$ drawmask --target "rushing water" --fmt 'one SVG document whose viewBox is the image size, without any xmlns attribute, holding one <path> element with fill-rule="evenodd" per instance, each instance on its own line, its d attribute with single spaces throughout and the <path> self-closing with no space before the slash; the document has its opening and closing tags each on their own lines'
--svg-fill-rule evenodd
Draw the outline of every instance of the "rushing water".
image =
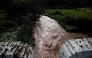
<svg viewBox="0 0 92 58">
<path fill-rule="evenodd" d="M 34 37 L 36 41 L 36 43 L 35 41 L 36 45 L 34 49 L 35 57 L 36 58 L 59 58 L 59 52 L 61 44 L 65 42 L 64 41 L 67 39 L 65 37 L 67 36 L 67 32 L 57 23 L 59 22 L 57 22 L 53 19 L 50 18 L 46 16 L 41 16 L 40 18 L 36 23 L 36 25 L 34 29 Z"/>
</svg>

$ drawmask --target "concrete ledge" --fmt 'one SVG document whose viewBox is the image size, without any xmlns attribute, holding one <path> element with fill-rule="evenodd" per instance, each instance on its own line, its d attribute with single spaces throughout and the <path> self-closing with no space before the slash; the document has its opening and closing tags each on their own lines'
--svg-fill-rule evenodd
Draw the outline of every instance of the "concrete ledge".
<svg viewBox="0 0 92 58">
<path fill-rule="evenodd" d="M 0 58 L 35 58 L 33 57 L 34 55 L 32 48 L 31 46 L 30 48 L 30 46 L 26 44 L 22 44 L 21 42 L 0 42 Z"/>
<path fill-rule="evenodd" d="M 82 39 L 74 39 L 70 40 L 61 46 L 60 51 L 60 58 L 92 58 L 92 38 L 86 38 Z"/>
</svg>

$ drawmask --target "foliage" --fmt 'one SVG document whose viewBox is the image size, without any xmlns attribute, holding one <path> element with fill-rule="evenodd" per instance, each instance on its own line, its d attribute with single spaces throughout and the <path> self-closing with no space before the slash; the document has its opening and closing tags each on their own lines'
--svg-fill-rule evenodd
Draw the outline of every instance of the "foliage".
<svg viewBox="0 0 92 58">
<path fill-rule="evenodd" d="M 10 32 L 5 32 L 0 34 L 0 41 L 10 41 L 8 42 L 15 41 L 19 41 L 30 44 L 32 46 L 36 45 L 35 44 L 35 41 L 32 35 L 32 29 L 30 25 L 26 23 L 27 24 L 23 24 L 20 28 L 19 26 L 18 30 Z M 8 31 L 9 31 L 9 30 L 8 29 Z"/>
<path fill-rule="evenodd" d="M 15 40 L 17 31 L 13 31 L 15 32 L 7 32 L 0 34 L 0 42 L 3 41 L 1 42 L 5 42 L 9 41 L 10 42 Z"/>
<path fill-rule="evenodd" d="M 7 14 L 8 13 L 0 13 L 0 19 L 5 18 Z"/>
<path fill-rule="evenodd" d="M 4 6 L 4 4 L 8 6 L 0 7 L 1 8 L 0 11 L 0 35 L 2 39 L 0 40 L 2 41 L 6 40 L 4 41 L 13 41 L 13 38 L 11 34 L 13 34 L 10 32 L 17 31 L 16 36 L 15 34 L 14 40 L 20 41 L 23 42 L 30 44 L 32 45 L 30 46 L 34 46 L 34 39 L 32 35 L 32 28 L 33 26 L 32 25 L 36 25 L 34 24 L 33 24 L 34 20 L 35 22 L 37 18 L 38 20 L 39 14 L 40 16 L 43 12 L 43 7 L 41 6 L 43 3 L 43 1 L 41 0 L 4 0 L 0 2 L 2 6 L 3 4 Z M 28 17 L 31 17 L 31 19 L 29 18 L 27 18 L 27 15 L 30 14 L 32 15 L 29 16 Z M 33 23 L 31 25 L 29 24 L 27 23 L 29 22 L 30 23 L 31 22 Z M 6 12 L 2 11 L 4 10 L 8 11 Z M 29 20 L 28 22 L 26 20 Z M 3 37 L 4 36 L 6 37 Z"/>
<path fill-rule="evenodd" d="M 16 22 L 8 18 L 7 13 L 8 15 L 8 11 L 6 10 L 0 10 L 0 34 L 4 32 L 10 31 L 14 31 L 18 25 Z"/>
<path fill-rule="evenodd" d="M 46 9 L 44 14 L 51 17 L 52 18 L 53 18 L 60 23 L 60 25 L 64 28 L 69 32 L 76 32 L 89 33 L 92 34 L 92 28 L 89 27 L 92 25 L 92 11 L 90 11 L 89 12 L 90 8 L 80 8 L 80 11 L 74 9 L 68 10 L 70 9 Z M 60 15 L 56 14 L 55 15 L 56 11 L 59 11 L 61 14 Z M 61 15 L 62 13 L 63 15 L 64 16 Z M 86 11 L 83 11 L 84 10 Z M 88 34 L 88 35 L 89 35 L 90 34 Z"/>
<path fill-rule="evenodd" d="M 62 19 L 66 17 L 67 16 L 69 16 L 75 18 L 81 17 L 84 18 L 92 19 L 92 11 L 88 12 L 90 11 L 86 12 L 80 11 L 77 11 L 73 9 L 72 10 L 66 9 L 46 9 L 44 14 L 50 16 L 52 16 L 53 19 L 53 15 L 55 18 L 57 15 L 57 14 L 53 14 L 57 11 L 59 11 L 64 15 L 62 16 L 63 15 L 58 15 L 58 16 Z M 81 8 L 79 9 L 83 9 L 85 8 Z M 89 7 L 89 9 L 90 9 L 90 8 Z M 87 8 L 87 10 L 88 10 L 88 9 Z M 63 18 L 61 18 L 61 17 L 62 17 Z"/>
<path fill-rule="evenodd" d="M 67 8 L 71 7 L 69 8 L 73 7 L 71 8 L 84 7 L 92 7 L 92 1 L 90 0 L 47 0 L 47 6 L 53 7 L 53 8 L 61 6 L 60 8 L 65 8 L 65 7 Z"/>
<path fill-rule="evenodd" d="M 32 35 L 32 29 L 30 25 L 26 23 L 27 24 L 23 24 L 21 27 L 21 29 L 20 27 L 17 33 L 16 40 L 19 41 L 24 42 L 30 44 L 32 45 L 30 46 L 34 46 L 34 41 L 35 41 Z"/>
<path fill-rule="evenodd" d="M 42 13 L 42 9 L 40 5 L 38 4 L 40 3 L 41 5 L 40 1 L 39 3 L 37 1 L 39 0 L 12 0 L 11 3 L 11 4 L 8 10 L 9 10 L 9 14 L 8 15 L 12 17 L 22 16 L 26 16 L 29 12 L 30 13 L 34 16 L 33 17 L 37 15 L 35 14 L 41 14 Z"/>
<path fill-rule="evenodd" d="M 85 18 L 83 18 L 79 17 L 75 19 L 72 17 L 68 17 L 70 16 L 66 17 L 67 18 L 63 19 L 63 23 L 65 23 L 67 25 L 71 26 L 75 26 L 77 28 L 74 30 L 71 29 L 71 31 L 81 32 L 85 33 L 89 32 L 92 32 L 91 29 L 92 31 L 92 28 L 89 27 L 92 25 L 92 20 Z M 77 30 L 76 31 L 76 29 L 77 29 Z"/>
<path fill-rule="evenodd" d="M 76 37 L 73 39 L 83 39 L 83 37 Z"/>
<path fill-rule="evenodd" d="M 55 13 L 56 15 L 60 15 L 62 13 L 60 11 L 56 11 Z"/>
<path fill-rule="evenodd" d="M 88 36 L 92 38 L 92 32 L 86 34 L 88 35 Z"/>
<path fill-rule="evenodd" d="M 12 31 L 16 30 L 16 28 L 18 25 L 16 22 L 8 20 L 2 19 L 4 20 L 0 20 L 0 33 L 2 33 L 8 31 Z"/>
<path fill-rule="evenodd" d="M 82 11 L 81 10 L 80 8 L 78 8 L 74 10 L 78 11 Z"/>
<path fill-rule="evenodd" d="M 11 31 L 11 28 L 10 28 L 7 30 L 8 32 L 4 32 L 0 34 L 0 41 L 8 41 L 11 42 L 11 41 L 19 41 L 30 44 L 31 46 L 34 46 L 35 45 L 35 41 L 32 35 L 32 27 L 27 22 L 22 25 L 21 27 L 18 27 L 18 29 L 16 29 L 16 31 L 15 30 L 14 31 Z M 2 26 L 3 28 L 4 26 Z M 15 29 L 15 28 L 14 29 Z M 2 30 L 3 31 L 3 30 Z M 10 30 L 10 31 L 9 30 Z M 11 31 L 11 32 L 10 31 Z"/>
</svg>

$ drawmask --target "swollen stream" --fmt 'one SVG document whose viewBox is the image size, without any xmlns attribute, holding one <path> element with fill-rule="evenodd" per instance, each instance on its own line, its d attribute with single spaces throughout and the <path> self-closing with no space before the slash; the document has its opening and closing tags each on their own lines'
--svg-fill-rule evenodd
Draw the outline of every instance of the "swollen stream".
<svg viewBox="0 0 92 58">
<path fill-rule="evenodd" d="M 36 25 L 34 29 L 34 37 L 36 41 L 36 43 L 35 41 L 36 45 L 34 49 L 35 57 L 36 58 L 59 58 L 59 54 L 61 54 L 59 52 L 61 44 L 65 42 L 66 40 L 66 36 L 68 36 L 68 33 L 57 23 L 59 22 L 57 22 L 53 19 L 50 18 L 46 16 L 41 16 L 40 18 L 36 23 Z"/>
</svg>

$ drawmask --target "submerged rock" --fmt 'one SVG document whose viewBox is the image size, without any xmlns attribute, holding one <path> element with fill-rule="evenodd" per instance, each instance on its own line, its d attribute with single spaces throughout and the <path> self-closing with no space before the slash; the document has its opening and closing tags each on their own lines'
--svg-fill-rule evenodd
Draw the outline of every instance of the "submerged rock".
<svg viewBox="0 0 92 58">
<path fill-rule="evenodd" d="M 59 58 L 59 52 L 61 44 L 65 42 L 66 40 L 65 36 L 66 37 L 67 36 L 67 32 L 58 24 L 58 22 L 53 19 L 50 18 L 46 16 L 41 16 L 40 18 L 36 23 L 36 25 L 34 29 L 34 33 L 35 43 L 36 45 L 34 49 L 35 54 L 35 58 Z"/>
</svg>

